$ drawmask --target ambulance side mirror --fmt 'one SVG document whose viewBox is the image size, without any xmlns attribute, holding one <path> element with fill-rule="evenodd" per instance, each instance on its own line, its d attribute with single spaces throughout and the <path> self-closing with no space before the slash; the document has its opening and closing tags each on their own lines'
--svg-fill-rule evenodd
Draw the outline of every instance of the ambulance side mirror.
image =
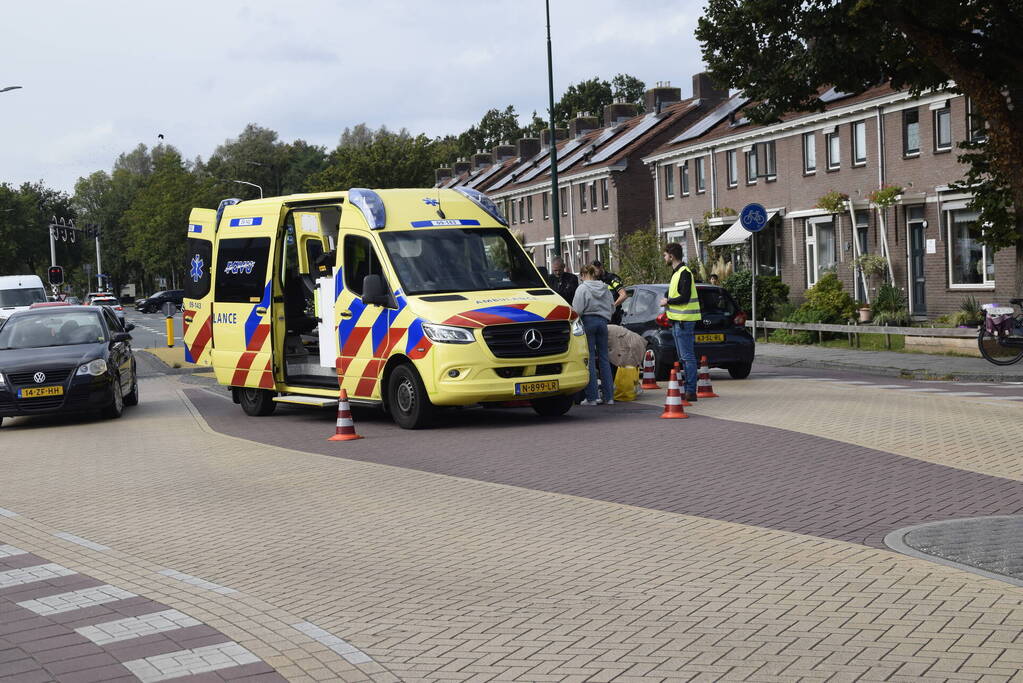
<svg viewBox="0 0 1023 683">
<path fill-rule="evenodd" d="M 384 287 L 383 280 L 379 274 L 371 274 L 365 276 L 363 280 L 363 287 L 362 300 L 364 304 L 386 306 L 390 303 L 390 298 Z"/>
</svg>

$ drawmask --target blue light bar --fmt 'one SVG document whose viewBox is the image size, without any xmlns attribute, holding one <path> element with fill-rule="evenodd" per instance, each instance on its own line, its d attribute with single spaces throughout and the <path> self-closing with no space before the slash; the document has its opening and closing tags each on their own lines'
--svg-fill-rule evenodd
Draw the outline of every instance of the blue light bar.
<svg viewBox="0 0 1023 683">
<path fill-rule="evenodd" d="M 228 199 L 223 199 L 219 204 L 216 215 L 216 222 L 214 227 L 215 231 L 219 228 L 220 222 L 226 207 L 240 203 L 243 200 L 236 198 L 230 198 Z"/>
<path fill-rule="evenodd" d="M 353 188 L 349 190 L 348 197 L 349 202 L 361 211 L 370 228 L 375 230 L 384 228 L 386 223 L 386 213 L 384 204 L 380 196 L 374 191 L 363 188 Z"/>
<path fill-rule="evenodd" d="M 475 189 L 463 186 L 452 188 L 472 201 L 493 218 L 503 225 L 508 226 L 508 222 L 501 212 L 497 205 L 486 195 Z"/>
</svg>

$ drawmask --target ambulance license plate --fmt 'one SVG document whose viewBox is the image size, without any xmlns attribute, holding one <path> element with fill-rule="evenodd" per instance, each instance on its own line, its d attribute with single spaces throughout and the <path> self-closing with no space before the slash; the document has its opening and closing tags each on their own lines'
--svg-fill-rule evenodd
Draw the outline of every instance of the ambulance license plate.
<svg viewBox="0 0 1023 683">
<path fill-rule="evenodd" d="M 725 342 L 725 334 L 696 334 L 695 337 L 695 342 L 702 343 Z"/>
<path fill-rule="evenodd" d="M 18 398 L 31 398 L 63 395 L 64 391 L 63 386 L 58 385 L 56 386 L 50 386 L 25 388 L 18 390 Z"/>
<path fill-rule="evenodd" d="M 555 392 L 559 390 L 559 380 L 548 380 L 546 381 L 524 382 L 516 383 L 515 388 L 516 395 L 537 394 Z"/>
</svg>

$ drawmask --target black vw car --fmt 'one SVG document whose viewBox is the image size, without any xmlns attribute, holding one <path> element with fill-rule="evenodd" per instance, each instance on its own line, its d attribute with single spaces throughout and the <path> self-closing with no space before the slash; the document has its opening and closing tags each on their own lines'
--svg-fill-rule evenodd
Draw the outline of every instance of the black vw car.
<svg viewBox="0 0 1023 683">
<path fill-rule="evenodd" d="M 126 405 L 136 405 L 139 399 L 135 360 L 130 343 L 132 324 L 122 328 L 114 314 L 105 306 L 62 306 L 21 311 L 12 314 L 0 329 L 0 424 L 4 417 L 37 415 L 49 413 L 72 413 L 99 410 L 105 417 L 118 418 Z"/>
<path fill-rule="evenodd" d="M 184 290 L 167 290 L 157 292 L 146 298 L 136 302 L 136 309 L 143 313 L 152 313 L 160 311 L 165 303 L 169 302 L 174 304 L 179 308 L 182 306 Z"/>
<path fill-rule="evenodd" d="M 747 377 L 750 373 L 755 351 L 755 342 L 745 326 L 746 314 L 740 310 L 728 292 L 720 286 L 698 283 L 697 287 L 702 319 L 696 326 L 695 352 L 698 360 L 702 356 L 707 356 L 708 366 L 727 369 L 732 378 L 741 379 Z M 668 284 L 643 284 L 626 288 L 629 296 L 624 303 L 622 325 L 646 338 L 647 348 L 654 350 L 656 362 L 655 369 L 657 379 L 665 380 L 677 357 L 670 323 L 658 302 L 667 295 Z"/>
</svg>

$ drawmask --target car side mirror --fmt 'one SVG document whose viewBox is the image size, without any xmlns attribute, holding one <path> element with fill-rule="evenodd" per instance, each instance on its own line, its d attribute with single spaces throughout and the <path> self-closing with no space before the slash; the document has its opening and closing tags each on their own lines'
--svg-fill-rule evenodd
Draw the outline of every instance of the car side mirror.
<svg viewBox="0 0 1023 683">
<path fill-rule="evenodd" d="M 373 305 L 388 306 L 390 302 L 390 297 L 385 289 L 382 277 L 378 274 L 371 274 L 365 276 L 363 280 L 363 287 L 362 300 L 364 304 Z"/>
<path fill-rule="evenodd" d="M 126 332 L 115 332 L 111 338 L 111 342 L 114 343 L 127 342 L 132 340 L 132 336 Z"/>
<path fill-rule="evenodd" d="M 125 332 L 129 332 L 136 328 L 136 326 L 132 323 L 127 323 L 125 327 Z"/>
</svg>

